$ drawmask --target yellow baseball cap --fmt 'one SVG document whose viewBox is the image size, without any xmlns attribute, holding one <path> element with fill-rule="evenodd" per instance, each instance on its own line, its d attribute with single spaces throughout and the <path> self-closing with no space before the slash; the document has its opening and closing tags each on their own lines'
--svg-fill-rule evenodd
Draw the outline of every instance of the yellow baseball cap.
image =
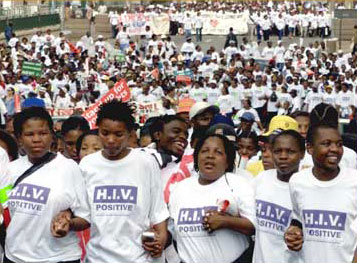
<svg viewBox="0 0 357 263">
<path fill-rule="evenodd" d="M 282 130 L 294 130 L 298 132 L 298 123 L 292 118 L 288 116 L 282 115 L 278 116 L 276 116 L 272 118 L 269 125 L 269 130 L 265 133 L 261 135 L 264 136 L 270 136 L 274 131 L 279 129 Z"/>
</svg>

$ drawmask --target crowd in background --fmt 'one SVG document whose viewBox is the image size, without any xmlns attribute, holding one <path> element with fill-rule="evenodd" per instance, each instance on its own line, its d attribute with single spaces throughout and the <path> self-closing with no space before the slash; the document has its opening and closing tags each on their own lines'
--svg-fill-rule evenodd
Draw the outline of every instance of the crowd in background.
<svg viewBox="0 0 357 263">
<path fill-rule="evenodd" d="M 171 5 L 161 9 L 171 10 L 171 34 L 176 34 L 182 27 L 185 43 L 179 48 L 169 35 L 154 35 L 149 25 L 139 41 L 128 34 L 125 24 L 115 24 L 115 12 L 110 19 L 115 40 L 106 40 L 100 35 L 95 38 L 88 32 L 75 44 L 61 32 L 57 38 L 50 30 L 37 33 L 30 38 L 18 38 L 14 32 L 0 48 L 0 102 L 1 124 L 4 129 L 0 131 L 0 201 L 4 208 L 3 219 L 6 229 L 4 262 L 78 262 L 85 257 L 84 262 L 262 262 L 352 262 L 357 244 L 356 176 L 357 162 L 357 54 L 349 52 L 328 53 L 324 41 L 312 41 L 305 46 L 297 43 L 285 45 L 283 35 L 309 37 L 315 36 L 328 37 L 330 26 L 324 5 L 315 6 L 311 11 L 304 11 L 303 6 L 285 2 L 246 5 L 242 3 L 210 4 L 202 2 L 197 4 Z M 239 41 L 233 29 L 228 28 L 223 50 L 212 47 L 203 51 L 199 43 L 203 40 L 200 12 L 229 12 L 248 12 L 258 41 L 246 36 Z M 107 94 L 115 85 L 124 78 L 130 90 L 131 97 L 128 103 L 112 100 L 103 104 L 98 110 L 95 129 L 80 114 Z M 42 63 L 42 74 L 38 77 L 22 74 L 22 61 Z M 63 109 L 74 108 L 72 116 L 53 121 L 48 109 Z M 137 116 L 134 108 L 151 103 L 161 104 L 156 111 Z M 274 32 L 280 37 L 276 45 L 269 37 Z M 113 50 L 121 50 L 122 60 L 113 55 Z M 348 124 L 341 134 L 340 120 Z M 147 8 L 155 13 L 162 8 Z M 192 41 L 192 31 L 197 35 L 196 41 Z"/>
</svg>

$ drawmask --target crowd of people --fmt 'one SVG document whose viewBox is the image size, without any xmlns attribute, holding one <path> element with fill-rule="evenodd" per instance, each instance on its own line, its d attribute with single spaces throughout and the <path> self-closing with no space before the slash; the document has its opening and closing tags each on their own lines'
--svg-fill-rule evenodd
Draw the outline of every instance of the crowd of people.
<svg viewBox="0 0 357 263">
<path fill-rule="evenodd" d="M 357 210 L 356 206 L 357 172 L 357 54 L 349 52 L 328 53 L 324 42 L 312 42 L 305 46 L 298 44 L 285 45 L 281 40 L 274 45 L 260 20 L 267 16 L 281 37 L 279 21 L 283 15 L 272 11 L 283 11 L 289 34 L 325 34 L 328 23 L 318 14 L 327 10 L 305 11 L 290 2 L 269 4 L 263 5 L 251 4 L 253 10 L 265 9 L 267 13 L 256 11 L 251 14 L 258 38 L 256 43 L 247 36 L 239 43 L 232 28 L 222 51 L 212 46 L 204 52 L 200 45 L 200 29 L 195 44 L 189 32 L 183 32 L 186 42 L 179 48 L 170 36 L 153 34 L 148 25 L 139 42 L 127 33 L 125 25 L 113 25 L 115 44 L 99 36 L 95 39 L 88 32 L 75 44 L 61 32 L 57 38 L 49 29 L 44 33 L 40 31 L 30 38 L 19 39 L 13 31 L 0 50 L 0 106 L 1 120 L 0 139 L 0 198 L 2 217 L 0 236 L 4 263 L 95 262 L 109 263 L 122 262 L 228 262 L 329 262 L 334 263 L 357 262 Z M 130 102 L 115 99 L 103 101 L 96 114 L 95 128 L 80 114 L 107 94 L 122 79 L 126 82 L 131 94 Z M 248 6 L 241 4 L 211 5 L 203 2 L 184 6 L 193 10 L 223 12 L 234 7 L 235 12 L 242 11 Z M 29 76 L 22 73 L 22 61 L 42 63 L 41 76 Z M 138 104 L 159 103 L 162 107 L 138 116 Z M 54 118 L 52 109 L 73 109 L 72 115 L 65 118 Z M 317 28 L 311 28 L 312 22 L 304 29 L 303 19 L 304 15 L 316 18 Z M 111 54 L 113 50 L 121 50 L 124 59 L 119 60 Z M 173 18 L 170 30 L 181 28 Z M 341 133 L 340 121 L 348 123 Z M 260 30 L 265 41 L 259 42 Z"/>
</svg>

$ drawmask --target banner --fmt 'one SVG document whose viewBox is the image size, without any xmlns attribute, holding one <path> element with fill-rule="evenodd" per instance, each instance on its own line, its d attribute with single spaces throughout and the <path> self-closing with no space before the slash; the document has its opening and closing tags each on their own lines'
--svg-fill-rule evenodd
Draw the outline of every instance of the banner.
<svg viewBox="0 0 357 263">
<path fill-rule="evenodd" d="M 248 17 L 244 14 L 237 14 L 231 13 L 233 14 L 201 14 L 204 22 L 203 27 L 202 34 L 207 35 L 226 35 L 229 33 L 229 29 L 231 26 L 234 30 L 234 33 L 240 35 L 248 34 Z"/>
<path fill-rule="evenodd" d="M 103 104 L 108 102 L 114 99 L 119 99 L 123 102 L 125 102 L 129 101 L 131 96 L 130 91 L 130 90 L 127 85 L 127 82 L 123 79 L 118 82 L 115 85 L 112 89 L 108 91 L 106 95 L 105 95 L 98 101 L 87 109 L 82 115 L 89 123 L 91 128 L 92 129 L 96 128 L 97 111 L 98 112 L 99 111 L 99 107 Z"/>
<path fill-rule="evenodd" d="M 163 107 L 161 99 L 160 101 L 157 101 L 148 103 L 144 103 L 134 102 L 134 104 L 136 108 L 135 115 L 138 124 L 144 124 L 148 118 L 158 116 L 162 114 L 163 112 Z"/>
<path fill-rule="evenodd" d="M 229 32 L 229 28 L 233 26 L 234 33 L 239 35 L 243 35 L 248 33 L 248 17 L 246 14 L 224 13 L 226 14 L 212 13 L 206 13 L 202 12 L 201 16 L 204 22 L 203 26 L 203 30 L 202 34 L 207 35 L 227 35 Z M 127 28 L 127 32 L 131 35 L 145 35 L 145 28 L 148 24 L 154 34 L 161 35 L 168 35 L 170 26 L 170 19 L 168 14 L 162 14 L 153 16 L 152 14 L 140 13 L 132 13 L 128 14 L 122 14 L 119 19 L 119 23 L 123 23 Z M 193 28 L 192 33 L 195 34 L 194 30 Z"/>
<path fill-rule="evenodd" d="M 42 75 L 42 63 L 37 63 L 33 62 L 23 61 L 22 66 L 22 75 L 34 76 L 39 77 Z"/>
<path fill-rule="evenodd" d="M 131 35 L 145 35 L 145 28 L 148 24 L 154 34 L 168 34 L 169 30 L 170 22 L 168 14 L 162 14 L 157 16 L 153 16 L 149 14 L 139 13 L 129 13 L 125 14 L 121 14 L 119 18 L 119 24 L 121 23 L 127 27 L 127 32 Z"/>
</svg>

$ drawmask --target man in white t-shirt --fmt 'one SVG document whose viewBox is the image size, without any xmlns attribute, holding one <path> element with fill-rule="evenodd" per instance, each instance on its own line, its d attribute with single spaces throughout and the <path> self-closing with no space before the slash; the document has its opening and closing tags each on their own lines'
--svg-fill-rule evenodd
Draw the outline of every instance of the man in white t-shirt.
<svg viewBox="0 0 357 263">
<path fill-rule="evenodd" d="M 336 127 L 331 126 L 322 123 L 320 126 L 315 126 L 310 132 L 308 136 L 308 151 L 312 156 L 314 163 L 314 167 L 294 174 L 290 180 L 290 193 L 293 210 L 293 219 L 291 224 L 285 235 L 285 240 L 289 248 L 294 251 L 302 250 L 299 254 L 303 262 L 332 262 L 352 262 L 357 243 L 357 239 L 352 227 L 357 215 L 356 205 L 357 199 L 356 194 L 357 182 L 356 178 L 357 170 L 340 167 L 339 163 L 343 155 L 342 139 Z"/>
<path fill-rule="evenodd" d="M 99 128 L 99 135 L 103 145 L 103 150 L 87 156 L 81 161 L 80 165 L 86 184 L 91 215 L 91 237 L 87 247 L 86 263 L 139 262 L 152 262 L 154 257 L 160 257 L 166 243 L 167 235 L 167 225 L 166 220 L 169 216 L 164 199 L 159 167 L 152 156 L 140 150 L 135 150 L 128 148 L 129 137 L 134 128 L 135 122 L 133 111 L 128 104 L 114 100 L 103 105 L 98 113 L 97 124 Z M 142 240 L 142 234 L 147 231 L 154 233 L 153 242 Z M 121 114 L 112 114 L 120 111 Z"/>
<path fill-rule="evenodd" d="M 196 40 L 197 42 L 201 42 L 202 40 L 202 34 L 203 24 L 203 20 L 201 16 L 201 14 L 202 13 L 198 12 L 194 22 L 195 22 L 196 36 Z"/>
</svg>

